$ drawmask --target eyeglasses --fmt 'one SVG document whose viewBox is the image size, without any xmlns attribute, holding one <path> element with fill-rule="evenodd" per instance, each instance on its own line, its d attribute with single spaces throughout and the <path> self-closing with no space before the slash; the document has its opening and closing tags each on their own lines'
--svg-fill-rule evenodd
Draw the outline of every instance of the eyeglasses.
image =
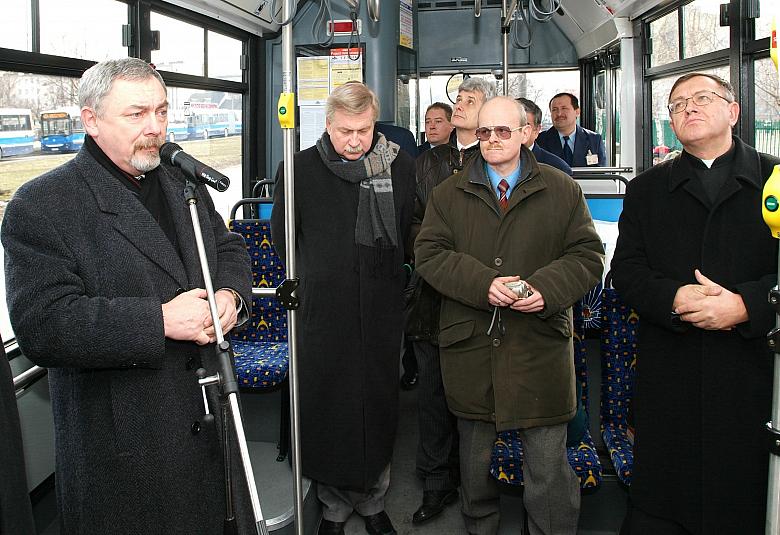
<svg viewBox="0 0 780 535">
<path fill-rule="evenodd" d="M 677 99 L 668 104 L 668 109 L 670 113 L 675 114 L 681 113 L 687 109 L 688 101 L 691 100 L 698 106 L 706 106 L 712 103 L 714 99 L 710 95 L 714 95 L 728 102 L 732 102 L 730 100 L 714 91 L 709 90 L 705 91 L 701 91 L 690 97 Z"/>
<path fill-rule="evenodd" d="M 522 129 L 524 127 L 511 128 L 507 126 L 496 126 L 492 127 L 481 127 L 476 129 L 475 132 L 477 139 L 481 141 L 489 141 L 491 134 L 493 131 L 499 139 L 505 140 L 511 137 L 512 132 Z"/>
</svg>

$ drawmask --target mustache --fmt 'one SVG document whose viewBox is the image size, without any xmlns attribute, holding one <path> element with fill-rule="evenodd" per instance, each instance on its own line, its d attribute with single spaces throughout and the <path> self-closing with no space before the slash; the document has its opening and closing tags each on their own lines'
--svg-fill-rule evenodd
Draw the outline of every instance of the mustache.
<svg viewBox="0 0 780 535">
<path fill-rule="evenodd" d="M 159 150 L 164 141 L 158 138 L 146 138 L 135 144 L 134 148 L 136 151 L 150 149 L 155 148 Z"/>
<path fill-rule="evenodd" d="M 355 147 L 348 146 L 344 149 L 346 153 L 354 154 L 358 154 L 364 152 L 362 145 L 357 145 L 359 146 Z"/>
</svg>

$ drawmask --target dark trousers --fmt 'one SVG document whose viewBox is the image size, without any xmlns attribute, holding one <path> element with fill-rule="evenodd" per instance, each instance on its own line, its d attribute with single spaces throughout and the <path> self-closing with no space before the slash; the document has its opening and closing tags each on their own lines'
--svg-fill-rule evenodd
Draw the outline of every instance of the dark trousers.
<svg viewBox="0 0 780 535">
<path fill-rule="evenodd" d="M 629 500 L 627 512 L 620 531 L 620 535 L 691 535 L 691 532 L 687 530 L 679 524 L 673 521 L 651 515 L 632 505 L 631 501 Z"/>
<path fill-rule="evenodd" d="M 565 444 L 567 423 L 554 425 L 520 430 L 519 434 L 524 450 L 523 473 L 524 481 L 523 502 L 526 510 L 530 535 L 576 535 L 580 504 L 580 490 L 578 478 L 568 463 Z M 495 423 L 459 418 L 461 473 L 461 504 L 466 528 L 471 535 L 496 535 L 499 524 L 499 486 L 489 473 L 490 459 L 496 435 Z"/>
<path fill-rule="evenodd" d="M 440 367 L 438 347 L 426 341 L 414 341 L 414 349 L 418 365 L 418 417 L 419 435 L 416 459 L 416 471 L 423 480 L 423 490 L 449 490 L 457 487 L 459 477 L 457 420 L 449 411 L 445 396 Z"/>
</svg>

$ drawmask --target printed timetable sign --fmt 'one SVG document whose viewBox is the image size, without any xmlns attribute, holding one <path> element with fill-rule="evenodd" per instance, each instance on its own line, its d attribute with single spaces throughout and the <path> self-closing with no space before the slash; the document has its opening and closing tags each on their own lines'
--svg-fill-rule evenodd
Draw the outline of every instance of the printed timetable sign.
<svg viewBox="0 0 780 535">
<path fill-rule="evenodd" d="M 414 28 L 413 17 L 413 5 L 412 0 L 400 0 L 400 12 L 399 45 L 412 49 L 414 48 L 413 35 Z"/>
<path fill-rule="evenodd" d="M 301 57 L 297 58 L 297 84 L 298 102 L 300 106 L 309 105 L 324 105 L 325 102 L 330 92 L 330 58 L 327 56 L 317 56 L 313 57 Z"/>
<path fill-rule="evenodd" d="M 358 81 L 363 82 L 362 63 L 362 54 L 360 48 L 335 48 L 330 50 L 331 56 L 330 66 L 331 70 L 331 75 L 330 92 L 349 81 Z"/>
</svg>

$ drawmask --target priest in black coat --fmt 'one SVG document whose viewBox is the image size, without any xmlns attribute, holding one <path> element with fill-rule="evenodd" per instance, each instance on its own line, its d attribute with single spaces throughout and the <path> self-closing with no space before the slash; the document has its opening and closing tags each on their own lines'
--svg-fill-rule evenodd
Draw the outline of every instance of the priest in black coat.
<svg viewBox="0 0 780 535">
<path fill-rule="evenodd" d="M 634 474 L 630 490 L 631 504 L 624 528 L 632 535 L 742 533 L 764 533 L 769 455 L 764 438 L 764 425 L 770 418 L 774 356 L 766 344 L 766 334 L 775 326 L 775 314 L 766 297 L 777 280 L 778 245 L 762 218 L 762 187 L 779 159 L 756 151 L 730 133 L 740 111 L 729 83 L 713 75 L 692 73 L 679 79 L 671 89 L 669 109 L 673 128 L 685 151 L 677 158 L 656 165 L 629 182 L 619 225 L 619 236 L 612 264 L 613 284 L 625 301 L 639 312 L 635 393 L 632 406 L 636 431 Z"/>
<path fill-rule="evenodd" d="M 318 496 L 323 505 L 323 519 L 319 534 L 340 534 L 353 509 L 363 516 L 369 533 L 395 533 L 384 509 L 384 495 L 389 484 L 389 468 L 397 423 L 399 361 L 402 332 L 402 292 L 406 282 L 404 245 L 411 227 L 415 182 L 414 160 L 373 128 L 380 107 L 376 95 L 360 83 L 349 83 L 333 91 L 326 104 L 327 129 L 315 146 L 294 155 L 297 274 L 300 278 L 298 319 L 298 375 L 300 387 L 300 436 L 303 474 L 318 482 Z M 285 255 L 285 219 L 283 169 L 279 167 L 272 217 L 272 234 L 277 252 Z"/>
</svg>

